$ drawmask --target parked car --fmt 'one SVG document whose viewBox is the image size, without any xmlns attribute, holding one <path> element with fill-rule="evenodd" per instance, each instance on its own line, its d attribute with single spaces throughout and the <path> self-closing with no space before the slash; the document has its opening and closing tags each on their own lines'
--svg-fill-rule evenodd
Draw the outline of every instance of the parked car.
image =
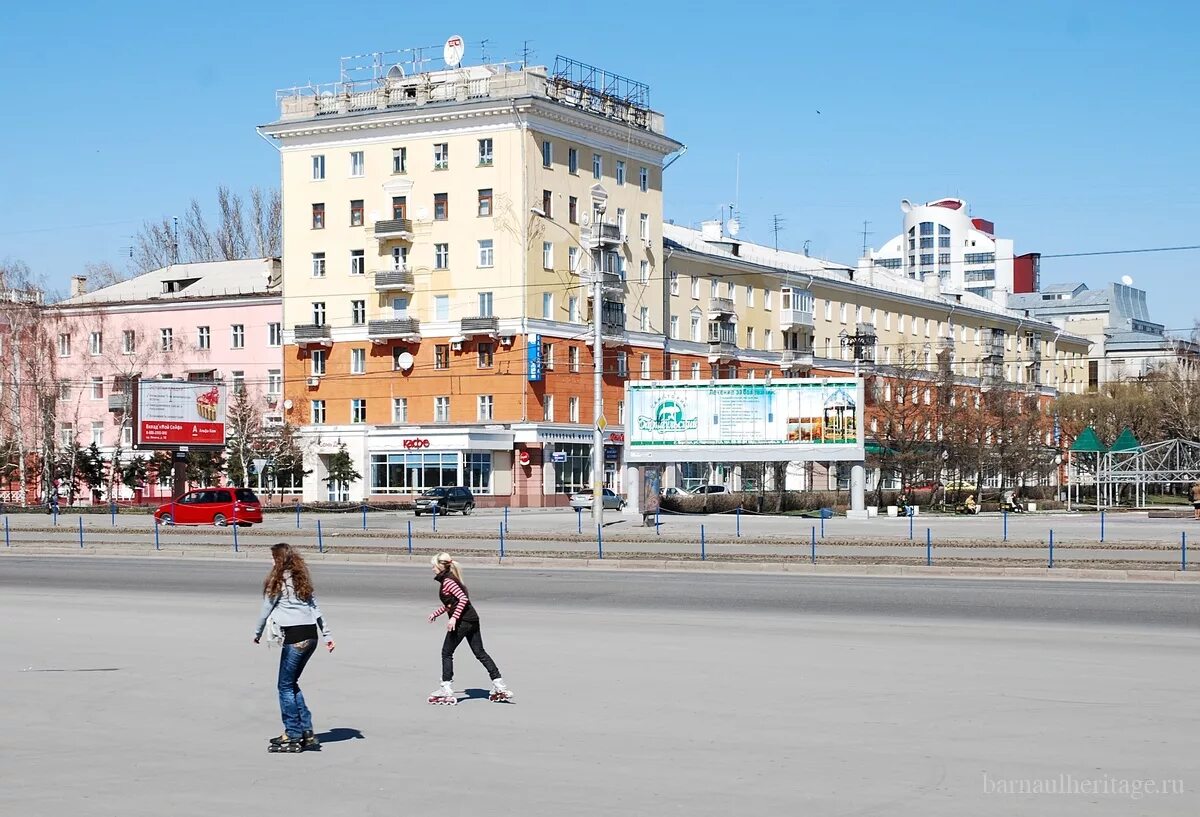
<svg viewBox="0 0 1200 817">
<path fill-rule="evenodd" d="M 961 481 L 950 481 L 945 485 L 946 491 L 951 493 L 956 492 L 972 493 L 976 491 L 977 487 L 973 482 Z"/>
<path fill-rule="evenodd" d="M 226 487 L 191 490 L 174 501 L 162 505 L 155 511 L 154 516 L 157 522 L 168 525 L 181 524 L 209 524 L 220 526 L 232 523 L 242 526 L 263 522 L 261 503 L 253 491 L 247 488 Z"/>
<path fill-rule="evenodd" d="M 676 498 L 690 496 L 691 492 L 683 488 L 675 486 L 661 488 L 660 495 L 665 498 Z"/>
<path fill-rule="evenodd" d="M 692 492 L 697 495 L 710 494 L 723 494 L 730 493 L 729 489 L 723 485 L 705 484 L 698 487 Z"/>
<path fill-rule="evenodd" d="M 444 514 L 454 511 L 458 511 L 467 516 L 475 509 L 475 500 L 470 491 L 464 487 L 447 487 L 443 486 L 426 490 L 415 499 L 415 505 L 414 514 L 419 517 L 423 513 L 433 513 Z"/>
<path fill-rule="evenodd" d="M 922 491 L 936 491 L 942 487 L 942 483 L 937 480 L 920 480 L 905 487 L 905 492 Z"/>
<path fill-rule="evenodd" d="M 608 488 L 603 488 L 603 506 L 605 510 L 619 510 L 624 508 L 626 504 L 625 499 Z M 570 507 L 574 509 L 591 509 L 594 495 L 590 492 L 580 492 L 572 495 L 569 501 Z"/>
</svg>

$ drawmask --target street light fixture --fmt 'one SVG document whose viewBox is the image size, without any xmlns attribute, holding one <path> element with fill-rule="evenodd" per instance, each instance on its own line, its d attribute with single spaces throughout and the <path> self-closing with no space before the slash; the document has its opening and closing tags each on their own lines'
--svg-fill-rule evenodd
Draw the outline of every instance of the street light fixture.
<svg viewBox="0 0 1200 817">
<path fill-rule="evenodd" d="M 604 518 L 603 487 L 604 456 L 601 423 L 603 416 L 603 398 L 602 387 L 603 365 L 602 324 L 602 267 L 599 247 L 593 260 L 592 280 L 593 322 L 594 393 L 592 469 L 592 513 L 594 524 L 602 527 Z M 530 207 L 532 214 L 557 227 L 587 254 L 591 255 L 592 249 L 585 246 L 565 227 L 552 220 L 542 208 Z M 605 208 L 604 201 L 597 201 L 596 206 L 598 214 L 603 215 Z"/>
</svg>

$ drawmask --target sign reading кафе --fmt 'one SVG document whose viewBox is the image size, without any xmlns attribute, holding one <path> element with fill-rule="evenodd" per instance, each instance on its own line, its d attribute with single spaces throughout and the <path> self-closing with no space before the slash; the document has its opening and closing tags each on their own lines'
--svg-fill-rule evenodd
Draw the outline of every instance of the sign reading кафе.
<svg viewBox="0 0 1200 817">
<path fill-rule="evenodd" d="M 136 424 L 137 434 L 136 445 L 140 448 L 169 448 L 177 446 L 224 446 L 227 399 L 227 390 L 225 384 L 182 381 L 141 380 L 138 385 L 137 420 Z"/>
<path fill-rule="evenodd" d="M 739 380 L 705 382 L 657 381 L 628 383 L 626 390 L 626 449 L 628 462 L 862 460 L 864 453 L 861 382 L 851 379 Z"/>
</svg>

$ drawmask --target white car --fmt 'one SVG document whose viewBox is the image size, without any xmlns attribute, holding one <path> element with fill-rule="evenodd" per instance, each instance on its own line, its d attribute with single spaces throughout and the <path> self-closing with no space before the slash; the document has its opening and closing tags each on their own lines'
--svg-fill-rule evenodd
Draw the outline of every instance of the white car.
<svg viewBox="0 0 1200 817">
<path fill-rule="evenodd" d="M 705 484 L 698 487 L 692 492 L 697 495 L 708 494 L 725 494 L 730 493 L 729 489 L 723 485 Z"/>
<path fill-rule="evenodd" d="M 605 510 L 622 510 L 626 504 L 625 499 L 608 488 L 603 488 L 603 506 Z M 572 495 L 569 501 L 570 507 L 574 509 L 588 509 L 592 507 L 593 496 L 592 492 L 580 492 Z"/>
<path fill-rule="evenodd" d="M 672 486 L 661 489 L 660 493 L 663 498 L 676 498 L 690 496 L 692 493 L 681 487 Z"/>
</svg>

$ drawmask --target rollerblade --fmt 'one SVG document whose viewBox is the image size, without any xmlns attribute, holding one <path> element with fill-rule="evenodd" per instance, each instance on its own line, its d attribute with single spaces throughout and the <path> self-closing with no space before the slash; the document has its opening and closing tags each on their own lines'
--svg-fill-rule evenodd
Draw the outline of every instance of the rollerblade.
<svg viewBox="0 0 1200 817">
<path fill-rule="evenodd" d="M 299 753 L 303 751 L 303 738 L 297 738 L 286 736 L 281 736 L 277 744 L 274 738 L 268 746 L 268 752 L 273 753 Z"/>
<path fill-rule="evenodd" d="M 489 695 L 489 700 L 493 702 L 506 702 L 512 700 L 513 694 L 506 686 L 502 679 L 497 678 L 493 682 L 493 687 Z"/>
<path fill-rule="evenodd" d="M 453 691 L 451 682 L 442 682 L 439 687 L 428 695 L 428 703 L 432 705 L 455 705 L 459 702 L 456 693 Z"/>
<path fill-rule="evenodd" d="M 321 746 L 319 741 L 311 730 L 305 730 L 302 734 L 301 739 L 302 751 L 319 751 Z M 288 740 L 288 736 L 286 734 L 272 738 L 269 742 L 271 746 L 280 746 Z"/>
</svg>

